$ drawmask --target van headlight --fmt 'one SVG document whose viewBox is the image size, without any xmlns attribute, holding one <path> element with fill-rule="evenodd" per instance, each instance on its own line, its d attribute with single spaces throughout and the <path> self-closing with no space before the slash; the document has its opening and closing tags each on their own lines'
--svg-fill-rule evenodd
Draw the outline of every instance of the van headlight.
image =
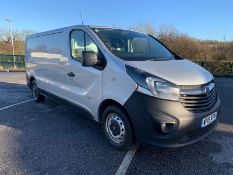
<svg viewBox="0 0 233 175">
<path fill-rule="evenodd" d="M 139 91 L 146 94 L 156 96 L 154 97 L 165 99 L 178 101 L 179 99 L 179 95 L 180 89 L 174 84 L 168 81 L 150 74 L 146 72 L 136 68 L 126 65 L 126 70 L 128 74 L 138 85 L 139 86 L 138 91 Z M 150 94 L 146 93 L 149 91 Z M 147 89 L 145 90 L 142 89 Z"/>
</svg>

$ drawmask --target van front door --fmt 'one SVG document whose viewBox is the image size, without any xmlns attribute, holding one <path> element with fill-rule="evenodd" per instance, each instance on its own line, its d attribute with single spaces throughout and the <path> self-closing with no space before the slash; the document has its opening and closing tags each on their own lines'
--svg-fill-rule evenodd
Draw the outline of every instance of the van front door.
<svg viewBox="0 0 233 175">
<path fill-rule="evenodd" d="M 93 51 L 97 53 L 99 50 L 95 43 L 84 31 L 80 30 L 75 30 L 71 32 L 70 38 L 71 54 L 69 58 L 69 62 L 66 67 L 67 73 L 67 94 L 68 100 L 80 106 L 92 114 L 97 121 L 98 107 L 102 100 L 102 71 L 91 67 L 86 67 L 82 66 L 81 62 L 82 56 L 82 51 Z"/>
</svg>

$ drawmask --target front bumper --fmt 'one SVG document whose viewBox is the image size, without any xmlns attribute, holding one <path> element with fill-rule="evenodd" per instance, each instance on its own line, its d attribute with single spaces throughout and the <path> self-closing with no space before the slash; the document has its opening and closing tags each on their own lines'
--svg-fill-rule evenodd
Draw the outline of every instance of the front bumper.
<svg viewBox="0 0 233 175">
<path fill-rule="evenodd" d="M 130 117 L 133 127 L 136 136 L 139 142 L 161 147 L 170 148 L 180 147 L 197 141 L 210 133 L 217 125 L 219 121 L 220 113 L 220 101 L 218 97 L 215 106 L 209 111 L 198 113 L 191 112 L 184 108 L 180 102 L 176 101 L 165 100 L 149 96 L 135 91 L 132 95 L 127 101 L 124 105 Z M 206 117 L 210 115 L 215 112 L 217 112 L 217 118 L 214 122 L 203 128 L 201 128 L 201 120 Z M 166 122 L 170 123 L 175 122 L 175 126 L 173 131 L 168 134 L 161 132 L 161 123 Z"/>
</svg>

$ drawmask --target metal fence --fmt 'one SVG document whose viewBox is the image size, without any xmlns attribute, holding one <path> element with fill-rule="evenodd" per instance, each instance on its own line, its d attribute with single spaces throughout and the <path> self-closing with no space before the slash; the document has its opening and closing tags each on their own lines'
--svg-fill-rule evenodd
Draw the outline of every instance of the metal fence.
<svg viewBox="0 0 233 175">
<path fill-rule="evenodd" d="M 24 55 L 8 55 L 0 54 L 0 70 L 8 71 L 13 70 L 24 70 L 25 68 L 25 64 Z"/>
</svg>

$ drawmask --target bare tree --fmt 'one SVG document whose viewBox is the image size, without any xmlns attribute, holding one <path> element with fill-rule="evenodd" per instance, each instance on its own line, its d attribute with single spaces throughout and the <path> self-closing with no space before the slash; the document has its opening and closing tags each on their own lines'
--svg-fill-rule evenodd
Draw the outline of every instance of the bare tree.
<svg viewBox="0 0 233 175">
<path fill-rule="evenodd" d="M 15 54 L 24 54 L 24 41 L 26 36 L 36 32 L 33 30 L 13 30 L 13 37 L 15 52 Z M 0 54 L 11 54 L 12 52 L 11 33 L 10 29 L 8 29 L 0 28 Z"/>
<path fill-rule="evenodd" d="M 174 38 L 180 35 L 177 29 L 172 25 L 168 25 L 162 24 L 164 25 L 160 25 L 159 30 L 159 37 Z"/>
<path fill-rule="evenodd" d="M 0 31 L 0 41 L 10 41 L 11 39 L 11 35 L 10 30 L 4 29 L 1 28 Z"/>
<path fill-rule="evenodd" d="M 139 22 L 139 23 L 132 25 L 129 27 L 131 30 L 142 32 L 147 33 L 153 36 L 156 36 L 156 31 L 154 27 L 150 23 L 144 22 Z"/>
<path fill-rule="evenodd" d="M 34 30 L 27 29 L 25 30 L 16 30 L 15 33 L 15 40 L 24 41 L 26 37 L 26 36 L 36 33 L 36 31 Z"/>
<path fill-rule="evenodd" d="M 35 30 L 31 30 L 27 29 L 28 30 L 13 30 L 13 39 L 16 41 L 24 41 L 25 37 L 28 35 L 32 34 L 36 32 Z M 5 41 L 7 42 L 11 40 L 11 33 L 9 29 L 6 29 L 0 28 L 0 41 Z"/>
</svg>

